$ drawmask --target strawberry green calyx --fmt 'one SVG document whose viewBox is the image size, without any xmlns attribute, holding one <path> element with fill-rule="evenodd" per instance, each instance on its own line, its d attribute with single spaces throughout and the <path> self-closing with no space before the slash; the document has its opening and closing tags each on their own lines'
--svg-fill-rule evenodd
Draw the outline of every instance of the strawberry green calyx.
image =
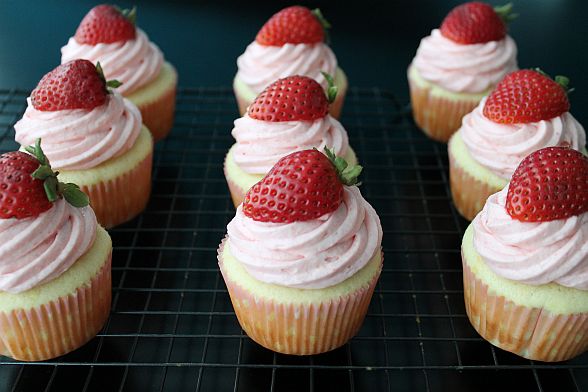
<svg viewBox="0 0 588 392">
<path fill-rule="evenodd" d="M 534 68 L 535 71 L 543 75 L 544 76 L 553 80 L 562 87 L 567 94 L 571 93 L 575 89 L 571 87 L 570 86 L 570 80 L 568 77 L 561 75 L 556 75 L 555 78 L 550 78 L 552 77 L 541 69 L 537 67 L 538 68 Z"/>
<path fill-rule="evenodd" d="M 122 82 L 121 82 L 117 80 L 112 80 L 106 81 L 104 74 L 103 69 L 99 61 L 96 64 L 96 69 L 98 74 L 100 78 L 105 84 L 107 93 L 111 94 L 109 93 L 113 92 L 109 89 L 114 88 L 116 88 L 122 85 Z"/>
<path fill-rule="evenodd" d="M 507 4 L 500 6 L 498 6 L 494 7 L 494 10 L 498 16 L 502 19 L 505 24 L 507 25 L 519 16 L 518 14 L 512 13 L 513 8 L 513 4 L 511 3 L 507 3 Z"/>
<path fill-rule="evenodd" d="M 130 9 L 121 9 L 120 7 L 116 6 L 115 8 L 130 22 L 135 25 L 136 25 L 136 20 L 137 10 L 136 6 L 132 6 L 134 7 Z"/>
<path fill-rule="evenodd" d="M 324 152 L 325 154 L 334 166 L 337 172 L 339 179 L 344 185 L 351 186 L 355 185 L 358 186 L 362 184 L 357 180 L 363 169 L 362 165 L 349 165 L 345 159 L 341 157 L 335 155 L 334 150 L 325 147 Z"/>
<path fill-rule="evenodd" d="M 311 11 L 311 12 L 317 19 L 322 26 L 324 31 L 325 37 L 325 41 L 328 45 L 330 43 L 330 39 L 329 30 L 332 26 L 328 21 L 322 14 L 321 9 L 317 8 Z"/>
<path fill-rule="evenodd" d="M 62 197 L 71 205 L 78 208 L 84 207 L 89 204 L 89 198 L 76 184 L 59 182 L 57 178 L 59 172 L 54 172 L 51 167 L 49 161 L 45 155 L 41 147 L 41 140 L 40 138 L 35 141 L 35 146 L 28 146 L 24 149 L 39 161 L 39 167 L 30 175 L 34 178 L 43 181 L 44 188 L 47 198 L 50 202 L 54 202 Z"/>
<path fill-rule="evenodd" d="M 333 76 L 323 71 L 321 71 L 321 73 L 325 79 L 326 79 L 328 84 L 327 91 L 327 98 L 329 102 L 329 103 L 333 103 L 335 100 L 338 92 L 338 88 L 335 84 Z"/>
</svg>

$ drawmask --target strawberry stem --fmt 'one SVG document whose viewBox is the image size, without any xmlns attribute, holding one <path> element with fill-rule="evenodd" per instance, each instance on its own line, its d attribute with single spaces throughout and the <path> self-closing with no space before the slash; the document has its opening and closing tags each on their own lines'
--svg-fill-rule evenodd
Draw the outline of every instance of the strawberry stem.
<svg viewBox="0 0 588 392">
<path fill-rule="evenodd" d="M 359 186 L 358 178 L 362 171 L 362 166 L 358 165 L 349 165 L 344 158 L 335 155 L 334 151 L 325 146 L 324 151 L 325 154 L 334 166 L 338 175 L 339 180 L 345 185 L 350 186 L 354 185 Z"/>
<path fill-rule="evenodd" d="M 136 6 L 132 6 L 134 7 L 130 9 L 121 9 L 120 7 L 116 6 L 114 7 L 130 22 L 134 25 L 136 25 L 136 20 L 137 10 Z"/>
<path fill-rule="evenodd" d="M 335 100 L 338 92 L 338 88 L 335 84 L 333 76 L 327 73 L 328 72 L 321 71 L 321 73 L 326 80 L 328 84 L 327 91 L 327 96 L 329 103 L 333 103 Z"/>
<path fill-rule="evenodd" d="M 106 81 L 104 74 L 103 69 L 99 61 L 96 64 L 96 69 L 98 74 L 100 78 L 104 83 L 105 85 L 106 91 L 109 95 L 112 91 L 111 92 L 110 88 L 116 88 L 122 85 L 122 82 L 121 82 L 117 80 L 112 80 Z"/>
<path fill-rule="evenodd" d="M 60 172 L 54 172 L 51 167 L 49 161 L 45 155 L 41 147 L 41 139 L 39 138 L 35 141 L 35 146 L 29 146 L 25 147 L 25 151 L 32 155 L 38 160 L 40 165 L 31 175 L 34 178 L 43 181 L 43 184 L 47 198 L 50 202 L 54 202 L 62 197 L 71 205 L 78 208 L 87 206 L 89 203 L 89 198 L 77 185 L 70 183 L 65 184 L 58 181 L 57 177 Z"/>
<path fill-rule="evenodd" d="M 315 8 L 311 12 L 317 19 L 322 26 L 324 31 L 325 41 L 328 44 L 330 44 L 330 37 L 329 30 L 332 26 L 322 14 L 322 13 L 319 8 Z"/>
<path fill-rule="evenodd" d="M 512 13 L 513 8 L 513 4 L 511 3 L 507 3 L 507 4 L 500 6 L 498 6 L 494 7 L 494 10 L 503 21 L 507 25 L 519 16 L 520 15 Z"/>
</svg>

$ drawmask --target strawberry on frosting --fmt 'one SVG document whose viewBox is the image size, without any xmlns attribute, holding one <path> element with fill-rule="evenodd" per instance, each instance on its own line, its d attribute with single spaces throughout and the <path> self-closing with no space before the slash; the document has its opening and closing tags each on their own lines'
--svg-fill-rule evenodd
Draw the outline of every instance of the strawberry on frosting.
<svg viewBox="0 0 588 392">
<path fill-rule="evenodd" d="M 116 79 L 123 84 L 116 90 L 126 96 L 156 79 L 160 73 L 164 60 L 162 52 L 154 43 L 150 42 L 145 32 L 135 26 L 135 10 L 122 10 L 110 5 L 98 5 L 88 12 L 80 24 L 75 34 L 61 50 L 62 55 L 61 62 L 65 63 L 75 59 L 87 59 L 93 63 L 100 62 L 108 79 Z"/>
<path fill-rule="evenodd" d="M 59 182 L 40 146 L 40 140 L 37 140 L 36 145 L 27 147 L 29 154 L 19 151 L 6 153 L 0 156 L 0 291 L 16 293 L 28 290 L 56 278 L 62 274 L 82 255 L 89 249 L 94 240 L 97 223 L 93 210 L 88 206 L 89 202 L 88 198 L 75 184 L 65 184 Z"/>
<path fill-rule="evenodd" d="M 265 89 L 250 106 L 246 114 L 234 122 L 233 136 L 237 141 L 233 156 L 235 163 L 244 171 L 250 173 L 266 173 L 285 154 L 295 151 L 314 147 L 322 149 L 327 146 L 332 147 L 337 155 L 345 156 L 349 147 L 347 133 L 341 124 L 328 113 L 330 103 L 335 99 L 336 89 L 332 84 L 333 80 L 329 75 L 325 76 L 330 82 L 326 95 L 321 85 L 311 78 L 297 75 L 277 80 Z"/>
<path fill-rule="evenodd" d="M 328 81 L 322 76 L 321 71 L 334 75 L 337 68 L 337 61 L 335 55 L 325 42 L 325 29 L 330 27 L 318 10 L 311 11 L 305 7 L 299 6 L 293 6 L 284 9 L 272 16 L 260 30 L 255 40 L 247 47 L 245 52 L 237 59 L 238 71 L 237 76 L 257 94 L 274 80 L 296 74 L 311 77 L 326 87 Z"/>
<path fill-rule="evenodd" d="M 366 265 L 380 249 L 382 230 L 378 216 L 372 207 L 364 200 L 355 184 L 361 168 L 357 166 L 350 166 L 341 158 L 326 150 L 327 157 L 315 149 L 296 152 L 281 159 L 264 179 L 249 190 L 242 205 L 238 207 L 236 215 L 227 228 L 230 251 L 252 276 L 261 281 L 291 287 L 310 289 L 327 287 L 340 283 L 354 274 Z"/>
<path fill-rule="evenodd" d="M 547 146 L 567 145 L 576 150 L 583 151 L 586 141 L 586 134 L 584 128 L 568 111 L 570 106 L 567 95 L 567 78 L 557 77 L 558 83 L 541 72 L 533 70 L 520 70 L 507 75 L 485 99 L 470 113 L 464 117 L 460 131 L 461 137 L 473 159 L 498 176 L 508 180 L 524 157 L 537 150 Z"/>
<path fill-rule="evenodd" d="M 508 73 L 517 69 L 517 48 L 513 39 L 506 34 L 506 25 L 512 18 L 510 6 L 491 8 L 488 4 L 477 2 L 469 2 L 454 8 L 446 17 L 439 29 L 433 29 L 430 35 L 422 39 L 412 64 L 422 78 L 451 92 L 476 94 L 483 93 L 494 86 Z"/>
<path fill-rule="evenodd" d="M 509 185 L 488 199 L 482 211 L 473 221 L 474 233 L 474 247 L 488 266 L 497 274 L 509 279 L 535 285 L 553 283 L 588 291 L 588 158 L 575 150 L 559 147 L 552 147 L 539 150 L 525 158 L 516 171 Z"/>
<path fill-rule="evenodd" d="M 121 155 L 131 149 L 139 135 L 142 126 L 141 115 L 137 107 L 116 92 L 109 92 L 108 87 L 119 83 L 106 82 L 99 68 L 86 60 L 73 60 L 58 67 L 43 77 L 28 99 L 28 105 L 22 119 L 14 125 L 16 141 L 23 145 L 33 144 L 37 138 L 41 138 L 47 155 L 55 167 L 60 169 L 77 170 L 94 167 L 110 159 Z M 83 92 L 79 87 L 84 86 Z"/>
</svg>

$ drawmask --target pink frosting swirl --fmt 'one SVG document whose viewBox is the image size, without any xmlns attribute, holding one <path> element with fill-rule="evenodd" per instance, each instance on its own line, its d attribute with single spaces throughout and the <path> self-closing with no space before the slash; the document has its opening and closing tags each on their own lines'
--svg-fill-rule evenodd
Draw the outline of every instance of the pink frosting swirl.
<svg viewBox="0 0 588 392">
<path fill-rule="evenodd" d="M 474 247 L 489 267 L 497 274 L 508 279 L 534 285 L 538 285 L 554 282 L 564 286 L 588 291 L 588 213 L 564 219 L 545 222 L 523 222 L 513 219 L 508 213 L 505 207 L 508 186 L 501 191 L 489 197 L 483 210 L 473 221 L 474 237 Z"/>
<path fill-rule="evenodd" d="M 517 69 L 517 47 L 510 35 L 499 41 L 491 41 L 486 43 L 465 45 L 457 43 L 443 36 L 439 29 L 433 29 L 430 35 L 422 39 L 413 62 L 422 78 L 452 92 L 477 94 L 485 92 L 494 86 L 507 74 Z"/>
<path fill-rule="evenodd" d="M 50 281 L 58 277 L 70 268 L 91 246 L 95 239 L 97 223 L 95 215 L 91 207 L 75 208 L 62 199 L 55 202 L 53 207 L 34 218 L 18 219 L 0 219 L 0 291 L 15 293 L 23 292 Z"/>
<path fill-rule="evenodd" d="M 58 169 L 77 170 L 91 168 L 110 159 L 121 155 L 131 149 L 139 135 L 142 125 L 141 115 L 137 107 L 118 93 L 114 92 L 108 96 L 106 103 L 89 111 L 82 109 L 66 110 L 51 112 L 40 111 L 34 108 L 29 98 L 27 108 L 22 118 L 14 126 L 16 132 L 15 140 L 23 146 L 34 144 L 37 138 L 42 138 L 43 150 L 54 168 Z"/>
<path fill-rule="evenodd" d="M 526 124 L 501 124 L 493 122 L 483 115 L 483 110 L 486 99 L 485 97 L 474 110 L 463 118 L 460 130 L 461 136 L 473 159 L 497 175 L 508 180 L 525 157 L 536 150 L 546 147 L 564 144 L 569 144 L 571 148 L 582 151 L 586 142 L 586 136 L 585 131 L 581 124 L 568 112 L 552 119 Z"/>
<path fill-rule="evenodd" d="M 235 257 L 255 279 L 268 283 L 290 287 L 309 289 L 317 289 L 335 285 L 347 279 L 366 265 L 380 249 L 382 237 L 382 230 L 379 218 L 373 208 L 362 196 L 357 187 L 344 187 L 344 200 L 337 210 L 314 220 L 281 224 L 255 221 L 245 216 L 242 210 L 242 205 L 238 207 L 236 215 L 227 227 L 230 250 Z"/>
<path fill-rule="evenodd" d="M 233 136 L 237 141 L 232 158 L 238 166 L 246 172 L 255 174 L 266 173 L 276 164 L 279 159 L 288 154 L 297 151 L 315 147 L 321 151 L 327 146 L 334 149 L 337 156 L 346 156 L 349 147 L 348 136 L 341 123 L 329 115 L 314 121 L 302 121 L 270 122 L 253 119 L 247 115 L 234 121 Z"/>
<path fill-rule="evenodd" d="M 74 37 L 70 38 L 67 44 L 61 48 L 62 56 L 61 60 L 62 64 L 75 59 L 86 59 L 94 63 L 99 61 L 104 71 L 107 80 L 115 79 L 124 84 L 116 89 L 123 95 L 127 95 L 156 79 L 160 72 L 163 62 L 163 55 L 161 51 L 154 43 L 150 42 L 148 37 L 142 29 L 137 28 L 135 39 L 122 42 L 117 42 L 108 44 L 100 43 L 96 45 L 79 44 Z"/>
<path fill-rule="evenodd" d="M 255 40 L 247 47 L 245 52 L 237 58 L 238 71 L 237 76 L 257 94 L 263 91 L 268 85 L 281 78 L 294 75 L 300 75 L 313 78 L 326 87 L 327 83 L 321 73 L 321 70 L 334 76 L 337 68 L 337 60 L 331 49 L 325 43 L 309 44 L 286 44 L 280 47 L 259 45 Z"/>
</svg>

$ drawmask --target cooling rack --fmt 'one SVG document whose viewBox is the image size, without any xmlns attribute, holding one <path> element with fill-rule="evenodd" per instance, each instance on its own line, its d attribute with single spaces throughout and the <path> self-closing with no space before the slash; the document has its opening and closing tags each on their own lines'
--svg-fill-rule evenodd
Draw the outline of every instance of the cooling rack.
<svg viewBox="0 0 588 392">
<path fill-rule="evenodd" d="M 25 364 L 0 356 L 0 390 L 7 391 L 400 391 L 494 391 L 499 389 L 523 391 L 588 391 L 588 354 L 557 365 L 526 360 L 489 345 L 472 329 L 465 314 L 459 245 L 468 222 L 461 219 L 452 205 L 448 185 L 448 162 L 445 146 L 428 140 L 412 123 L 409 105 L 382 89 L 351 89 L 348 94 L 342 122 L 350 134 L 350 141 L 364 167 L 362 193 L 378 212 L 384 228 L 385 266 L 362 329 L 348 344 L 330 353 L 305 358 L 275 354 L 252 342 L 240 329 L 216 263 L 216 249 L 234 212 L 222 171 L 222 161 L 232 141 L 230 131 L 237 112 L 230 88 L 185 88 L 178 91 L 176 122 L 171 136 L 156 146 L 152 196 L 146 211 L 131 222 L 110 231 L 113 241 L 113 302 L 110 317 L 98 336 L 80 349 L 56 360 Z M 0 90 L 0 151 L 15 149 L 12 126 L 25 110 L 27 91 Z"/>
</svg>

